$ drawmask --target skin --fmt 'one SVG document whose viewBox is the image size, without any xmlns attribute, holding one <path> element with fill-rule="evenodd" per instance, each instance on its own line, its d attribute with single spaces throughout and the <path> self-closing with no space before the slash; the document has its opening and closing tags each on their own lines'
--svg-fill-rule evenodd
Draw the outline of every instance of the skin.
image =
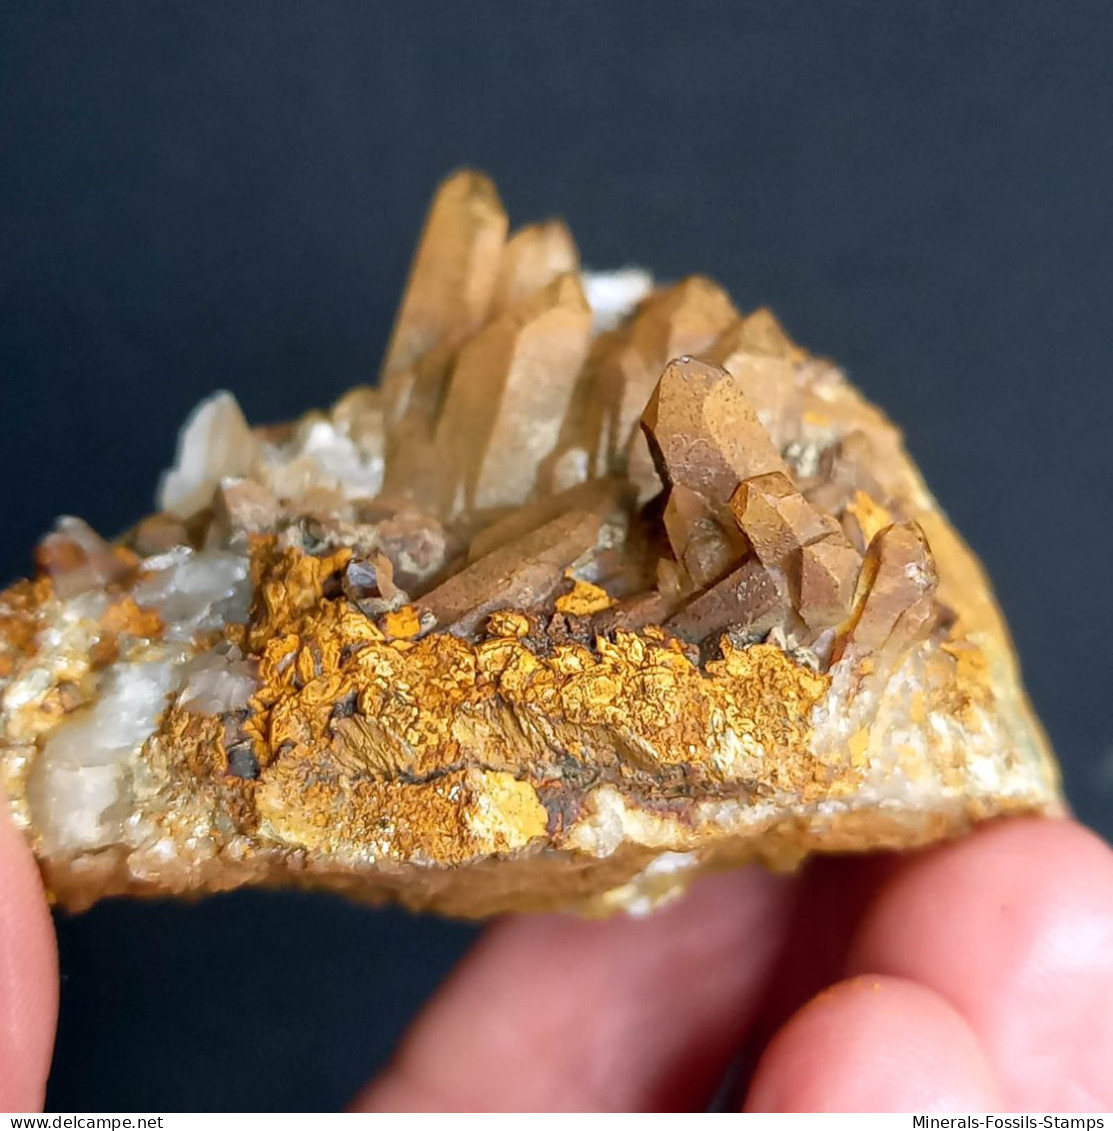
<svg viewBox="0 0 1113 1131">
<path fill-rule="evenodd" d="M 820 861 L 793 879 L 751 869 L 701 880 L 684 899 L 646 919 L 582 922 L 562 917 L 509 918 L 494 925 L 427 1006 L 390 1064 L 352 1104 L 362 1111 L 701 1110 L 713 1100 L 753 1111 L 1109 1111 L 1113 1101 L 1113 850 L 1070 819 L 990 823 L 964 839 L 902 858 Z M 57 1010 L 57 962 L 51 923 L 33 862 L 19 834 L 3 822 L 0 841 L 0 1109 L 31 1110 L 42 1104 Z M 730 1067 L 733 1089 L 718 1087 Z"/>
</svg>

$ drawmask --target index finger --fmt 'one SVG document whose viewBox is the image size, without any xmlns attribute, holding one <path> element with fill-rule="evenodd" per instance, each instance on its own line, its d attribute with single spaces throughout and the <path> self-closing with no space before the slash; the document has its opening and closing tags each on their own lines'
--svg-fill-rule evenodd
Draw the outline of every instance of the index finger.
<svg viewBox="0 0 1113 1131">
<path fill-rule="evenodd" d="M 618 918 L 592 923 L 559 916 L 510 919 L 493 927 L 421 1015 L 390 1068 L 355 1101 L 357 1110 L 479 1111 L 691 1110 L 706 1105 L 761 1001 L 788 926 L 796 881 L 754 868 L 702 879 L 677 903 L 644 919 Z"/>
</svg>

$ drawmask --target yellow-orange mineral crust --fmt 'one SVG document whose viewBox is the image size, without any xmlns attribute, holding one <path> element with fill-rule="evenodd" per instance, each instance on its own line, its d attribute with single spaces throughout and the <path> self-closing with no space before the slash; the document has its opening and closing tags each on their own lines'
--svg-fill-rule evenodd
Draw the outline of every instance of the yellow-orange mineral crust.
<svg viewBox="0 0 1113 1131">
<path fill-rule="evenodd" d="M 797 347 L 767 310 L 741 315 L 721 288 L 698 276 L 654 292 L 643 272 L 585 275 L 565 226 L 553 220 L 511 233 L 494 185 L 469 171 L 442 185 L 429 216 L 384 364 L 381 389 L 362 388 L 291 425 L 251 430 L 228 393 L 203 403 L 188 423 L 156 513 L 112 546 L 77 519 L 63 518 L 37 551 L 38 576 L 0 593 L 0 779 L 57 900 L 81 908 L 103 895 L 215 891 L 250 883 L 307 885 L 466 916 L 567 906 L 589 914 L 646 910 L 677 893 L 701 870 L 759 861 L 790 868 L 811 852 L 904 848 L 960 833 L 973 821 L 1058 805 L 1056 764 L 1025 699 L 1004 623 L 977 561 L 938 510 L 890 423 L 829 364 Z"/>
<path fill-rule="evenodd" d="M 829 682 L 768 644 L 738 650 L 726 643 L 723 658 L 700 668 L 686 656 L 679 642 L 654 629 L 599 638 L 591 648 L 576 643 L 556 645 L 543 655 L 530 646 L 531 616 L 511 611 L 493 616 L 486 639 L 473 643 L 447 634 L 391 639 L 357 611 L 324 599 L 323 586 L 347 562 L 346 550 L 322 560 L 291 549 L 276 558 L 269 543 L 259 541 L 253 551 L 263 614 L 245 632 L 260 650 L 259 685 L 242 728 L 255 742 L 256 759 L 263 770 L 258 785 L 266 792 L 272 780 L 310 772 L 316 785 L 307 798 L 305 819 L 344 837 L 349 823 L 365 828 L 372 815 L 352 810 L 364 803 L 345 794 L 351 774 L 385 782 L 405 776 L 394 792 L 407 792 L 415 782 L 471 765 L 529 774 L 541 780 L 558 774 L 557 766 L 524 761 L 521 750 L 507 744 L 491 716 L 505 710 L 538 728 L 569 729 L 566 751 L 598 772 L 608 769 L 654 788 L 659 770 L 673 765 L 713 782 L 739 778 L 736 751 L 719 749 L 714 740 L 726 724 L 755 757 L 772 757 L 775 784 L 810 788 L 823 772 L 806 757 L 808 713 Z M 629 741 L 628 760 L 620 763 L 575 735 L 594 735 L 599 727 L 615 731 Z M 599 611 L 601 589 L 577 581 L 565 600 L 583 611 Z M 378 804 L 391 795 L 380 788 L 368 803 Z M 430 805 L 429 827 L 444 805 Z M 386 619 L 405 618 L 405 608 Z"/>
</svg>

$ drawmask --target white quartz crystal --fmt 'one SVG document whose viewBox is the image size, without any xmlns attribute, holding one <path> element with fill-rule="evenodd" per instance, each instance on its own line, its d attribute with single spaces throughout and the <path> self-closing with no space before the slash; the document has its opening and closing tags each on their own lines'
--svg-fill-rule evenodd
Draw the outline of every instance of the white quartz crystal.
<svg viewBox="0 0 1113 1131">
<path fill-rule="evenodd" d="M 33 819 L 42 833 L 47 851 L 70 851 L 103 847 L 120 841 L 123 829 L 113 807 L 124 809 L 131 761 L 154 731 L 181 674 L 181 654 L 168 653 L 166 659 L 135 663 L 116 663 L 103 671 L 91 704 L 72 713 L 51 732 L 34 767 L 28 793 Z"/>
<path fill-rule="evenodd" d="M 42 833 L 47 853 L 91 850 L 120 842 L 124 835 L 119 815 L 129 811 L 133 764 L 179 689 L 189 710 L 216 713 L 243 708 L 255 687 L 252 669 L 236 649 L 225 647 L 191 656 L 196 634 L 246 620 L 252 595 L 247 556 L 220 550 L 197 551 L 182 545 L 166 553 L 145 559 L 132 596 L 141 607 L 156 610 L 165 627 L 160 644 L 135 639 L 116 662 L 96 675 L 89 671 L 88 658 L 106 602 L 103 592 L 93 591 L 62 601 L 52 624 L 42 632 L 36 662 L 6 689 L 3 705 L 18 720 L 18 711 L 65 676 L 72 682 L 93 680 L 87 705 L 72 711 L 50 731 L 28 782 L 27 798 L 34 824 Z"/>
<path fill-rule="evenodd" d="M 353 438 L 341 427 L 322 416 L 305 420 L 288 442 L 280 445 L 267 445 L 263 453 L 261 479 L 275 496 L 284 499 L 298 499 L 314 486 L 338 490 L 347 499 L 372 498 L 383 488 L 384 458 L 381 450 L 362 451 Z"/>
<path fill-rule="evenodd" d="M 60 516 L 57 521 L 54 530 L 44 541 L 43 546 L 47 547 L 57 540 L 74 544 L 85 558 L 81 565 L 70 565 L 63 570 L 51 571 L 54 590 L 60 598 L 70 598 L 91 590 L 101 588 L 115 579 L 127 570 L 114 555 L 110 546 L 82 519 L 71 516 Z"/>
<path fill-rule="evenodd" d="M 246 620 L 251 598 L 248 557 L 240 554 L 217 550 L 196 551 L 180 545 L 169 552 L 145 560 L 143 566 L 147 576 L 134 588 L 133 597 L 141 607 L 155 609 L 166 627 L 165 638 L 172 640 L 187 640 L 198 630 L 217 629 L 228 623 L 240 623 Z"/>
<path fill-rule="evenodd" d="M 0 697 L 0 707 L 9 717 L 8 728 L 10 732 L 21 710 L 41 700 L 42 696 L 60 681 L 80 682 L 89 668 L 88 654 L 99 635 L 99 620 L 108 604 L 104 592 L 90 591 L 60 603 L 53 623 L 41 631 L 34 663 L 27 666 L 20 675 L 7 684 Z"/>
<path fill-rule="evenodd" d="M 186 519 L 208 505 L 216 488 L 222 479 L 246 474 L 255 462 L 258 444 L 234 396 L 226 391 L 220 391 L 201 402 L 193 411 L 180 432 L 174 466 L 163 475 L 158 494 L 158 508 Z"/>
<path fill-rule="evenodd" d="M 239 649 L 234 647 L 226 651 L 214 650 L 200 654 L 185 666 L 179 704 L 194 713 L 212 715 L 245 709 L 257 686 L 252 664 L 243 659 Z"/>
<path fill-rule="evenodd" d="M 126 768 L 119 763 L 93 767 L 80 767 L 48 762 L 38 759 L 28 789 L 28 799 L 36 826 L 41 832 L 44 850 L 48 855 L 107 847 L 123 840 L 122 817 L 118 814 L 125 796 Z"/>
<path fill-rule="evenodd" d="M 597 333 L 612 329 L 625 319 L 653 288 L 653 276 L 648 272 L 638 267 L 628 267 L 617 270 L 604 272 L 584 271 L 581 280 L 587 300 L 594 314 L 594 328 Z"/>
<path fill-rule="evenodd" d="M 44 747 L 42 758 L 46 761 L 75 766 L 97 766 L 125 760 L 149 737 L 167 703 L 167 696 L 176 684 L 178 675 L 177 665 L 169 660 L 139 663 L 118 663 L 104 670 L 100 678 L 92 704 L 71 714 L 52 731 Z"/>
</svg>

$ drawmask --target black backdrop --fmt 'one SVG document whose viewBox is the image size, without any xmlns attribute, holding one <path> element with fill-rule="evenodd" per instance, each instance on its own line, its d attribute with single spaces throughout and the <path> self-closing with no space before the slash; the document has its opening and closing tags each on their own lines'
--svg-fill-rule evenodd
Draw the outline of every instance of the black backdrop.
<svg viewBox="0 0 1113 1131">
<path fill-rule="evenodd" d="M 28 548 L 59 512 L 76 512 L 111 534 L 144 510 L 186 410 L 216 386 L 234 389 L 252 420 L 282 419 L 374 374 L 422 214 L 436 179 L 463 162 L 492 172 L 516 221 L 565 214 L 591 266 L 643 262 L 667 277 L 703 270 L 728 285 L 742 305 L 771 304 L 802 343 L 835 357 L 900 421 L 937 494 L 989 564 L 1020 645 L 1032 693 L 1064 760 L 1071 797 L 1083 819 L 1113 831 L 1113 727 L 1109 723 L 1113 458 L 1110 454 L 1113 130 L 1108 4 L 944 3 L 577 4 L 157 3 L 5 3 L 0 4 L 0 482 L 4 521 L 0 576 L 24 572 Z M 465 927 L 317 899 L 236 894 L 191 907 L 118 903 L 59 923 L 64 995 L 50 1103 L 55 1109 L 294 1109 L 339 1105 L 388 1051 L 404 1023 L 472 935 Z"/>
</svg>

